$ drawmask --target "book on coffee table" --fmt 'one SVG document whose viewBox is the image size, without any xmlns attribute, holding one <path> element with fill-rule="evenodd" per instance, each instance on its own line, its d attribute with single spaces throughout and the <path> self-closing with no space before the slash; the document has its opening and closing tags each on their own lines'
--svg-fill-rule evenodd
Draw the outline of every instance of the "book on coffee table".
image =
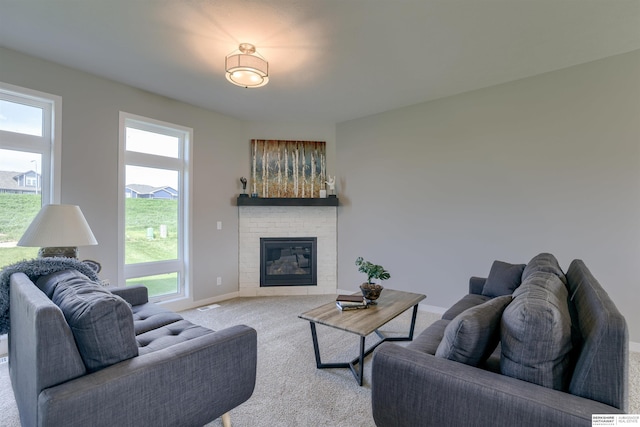
<svg viewBox="0 0 640 427">
<path fill-rule="evenodd" d="M 359 309 L 363 308 L 367 308 L 367 303 L 362 295 L 338 295 L 336 299 L 336 306 L 341 310 Z"/>
<path fill-rule="evenodd" d="M 336 301 L 336 304 L 337 308 L 343 311 L 362 309 L 365 309 L 369 307 L 366 303 L 362 304 L 352 303 L 341 303 L 340 301 Z"/>
<path fill-rule="evenodd" d="M 337 302 L 343 302 L 362 303 L 366 303 L 363 296 L 361 295 L 338 295 L 336 299 Z"/>
</svg>

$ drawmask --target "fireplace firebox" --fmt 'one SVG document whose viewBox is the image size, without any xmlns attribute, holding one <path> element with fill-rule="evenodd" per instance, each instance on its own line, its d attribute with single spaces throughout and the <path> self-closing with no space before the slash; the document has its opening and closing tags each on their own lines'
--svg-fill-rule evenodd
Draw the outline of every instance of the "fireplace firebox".
<svg viewBox="0 0 640 427">
<path fill-rule="evenodd" d="M 260 287 L 275 286 L 317 286 L 317 237 L 286 237 L 284 238 L 260 238 Z"/>
</svg>

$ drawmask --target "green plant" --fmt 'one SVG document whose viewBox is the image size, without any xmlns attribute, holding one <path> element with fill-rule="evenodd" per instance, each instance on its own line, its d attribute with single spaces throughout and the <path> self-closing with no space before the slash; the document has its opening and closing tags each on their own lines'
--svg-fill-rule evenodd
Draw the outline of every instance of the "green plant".
<svg viewBox="0 0 640 427">
<path fill-rule="evenodd" d="M 373 284 L 372 279 L 385 280 L 389 279 L 390 275 L 388 271 L 384 269 L 381 265 L 374 264 L 368 261 L 364 261 L 363 257 L 358 257 L 355 262 L 356 266 L 358 266 L 358 271 L 363 273 L 367 275 L 367 284 Z"/>
</svg>

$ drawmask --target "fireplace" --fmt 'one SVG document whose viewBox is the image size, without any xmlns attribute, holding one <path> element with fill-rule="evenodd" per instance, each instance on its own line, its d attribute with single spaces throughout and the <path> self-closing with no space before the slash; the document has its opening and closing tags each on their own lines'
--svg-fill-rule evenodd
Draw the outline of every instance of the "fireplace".
<svg viewBox="0 0 640 427">
<path fill-rule="evenodd" d="M 301 206 L 239 205 L 238 264 L 239 297 L 287 295 L 305 295 L 336 294 L 337 286 L 337 206 Z M 260 264 L 261 238 L 294 238 L 312 236 L 317 239 L 317 267 L 316 271 L 317 279 L 316 285 L 288 286 L 260 286 L 261 271 Z M 246 200 L 267 202 L 267 199 L 245 197 Z M 305 201 L 330 200 L 326 199 L 299 199 Z"/>
<path fill-rule="evenodd" d="M 260 238 L 260 287 L 277 286 L 317 286 L 317 237 L 276 237 L 274 238 Z"/>
</svg>

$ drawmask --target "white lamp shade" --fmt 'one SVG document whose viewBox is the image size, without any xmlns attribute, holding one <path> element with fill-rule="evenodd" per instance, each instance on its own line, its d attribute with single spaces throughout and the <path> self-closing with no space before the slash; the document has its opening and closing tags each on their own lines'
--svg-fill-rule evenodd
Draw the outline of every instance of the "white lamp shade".
<svg viewBox="0 0 640 427">
<path fill-rule="evenodd" d="M 73 205 L 45 205 L 36 216 L 19 241 L 17 246 L 34 247 L 74 247 L 98 244 L 79 206 Z"/>
<path fill-rule="evenodd" d="M 225 60 L 226 77 L 228 81 L 238 86 L 249 88 L 257 88 L 266 85 L 269 81 L 269 67 L 268 62 L 257 53 L 253 45 L 246 43 L 241 43 L 238 50 L 228 55 Z"/>
</svg>

